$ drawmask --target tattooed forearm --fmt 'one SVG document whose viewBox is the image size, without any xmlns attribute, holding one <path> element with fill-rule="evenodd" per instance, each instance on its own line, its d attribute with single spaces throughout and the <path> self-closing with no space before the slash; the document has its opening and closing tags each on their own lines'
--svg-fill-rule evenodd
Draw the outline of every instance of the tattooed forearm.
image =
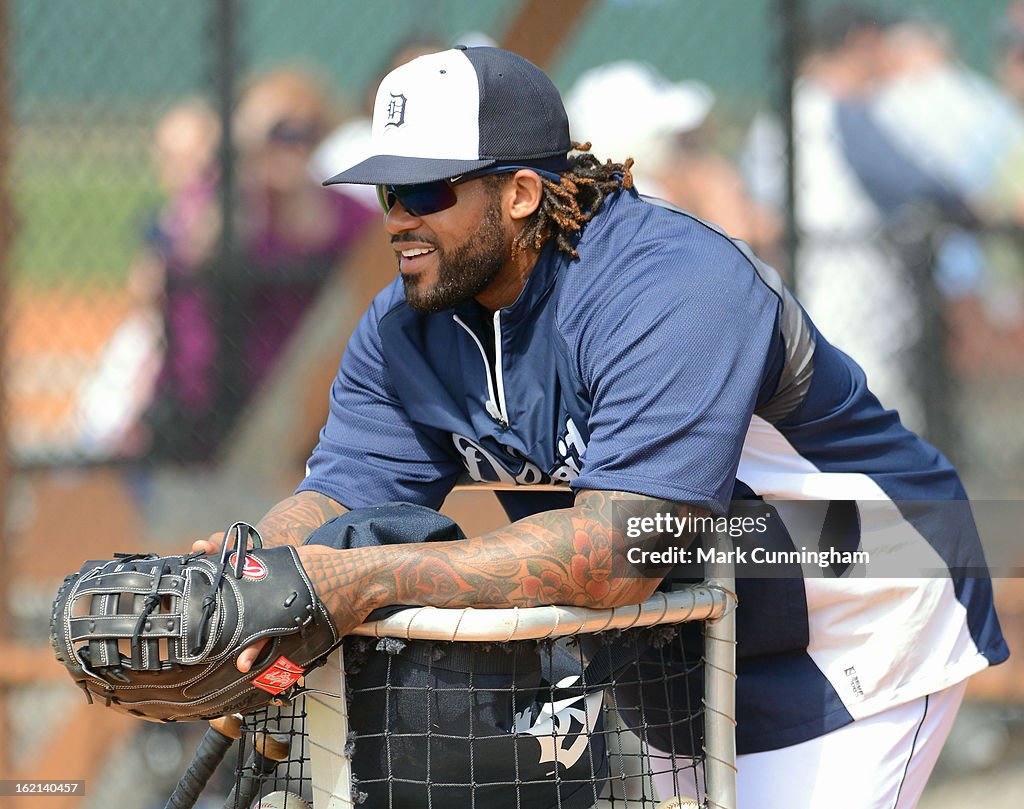
<svg viewBox="0 0 1024 809">
<path fill-rule="evenodd" d="M 398 604 L 430 605 L 441 607 L 500 607 L 556 604 L 607 607 L 640 602 L 651 593 L 660 581 L 656 573 L 648 576 L 623 562 L 627 544 L 620 507 L 630 508 L 630 514 L 669 513 L 681 516 L 696 509 L 627 493 L 591 491 L 582 493 L 573 508 L 541 513 L 477 538 L 452 542 L 400 545 L 354 551 L 315 551 L 307 545 L 303 559 L 322 597 L 335 615 L 346 614 L 356 620 L 375 607 Z"/>
<path fill-rule="evenodd" d="M 312 532 L 331 519 L 345 513 L 347 509 L 326 495 L 309 491 L 303 491 L 278 503 L 261 519 L 257 526 L 267 546 L 278 546 L 288 544 L 300 546 Z"/>
<path fill-rule="evenodd" d="M 413 603 L 472 606 L 527 606 L 559 604 L 605 607 L 638 602 L 652 593 L 661 577 L 646 578 L 643 572 L 625 562 L 624 554 L 632 541 L 624 537 L 624 517 L 659 513 L 684 514 L 691 510 L 686 506 L 624 492 L 583 491 L 571 509 L 544 512 L 468 542 L 464 548 L 421 547 L 421 557 L 408 559 L 392 573 L 396 594 L 417 599 Z"/>
</svg>

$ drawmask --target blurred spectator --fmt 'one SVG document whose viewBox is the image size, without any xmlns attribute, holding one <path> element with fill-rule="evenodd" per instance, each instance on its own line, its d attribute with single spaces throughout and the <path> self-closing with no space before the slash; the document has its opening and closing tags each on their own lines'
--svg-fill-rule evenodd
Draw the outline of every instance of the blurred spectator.
<svg viewBox="0 0 1024 809">
<path fill-rule="evenodd" d="M 891 70 L 887 20 L 869 6 L 841 2 L 823 11 L 815 21 L 811 46 L 803 60 L 794 90 L 794 129 L 800 152 L 795 171 L 797 225 L 800 239 L 793 273 L 802 301 L 816 322 L 828 325 L 824 336 L 858 361 L 883 404 L 897 409 L 910 427 L 927 432 L 919 350 L 924 316 L 917 266 L 908 266 L 908 247 L 891 237 L 901 232 L 895 220 L 908 203 L 926 201 L 957 217 L 969 216 L 957 193 L 898 146 L 874 117 L 869 103 Z M 756 196 L 779 207 L 784 203 L 782 168 L 785 158 L 782 130 L 772 117 L 761 115 L 752 126 L 743 165 Z"/>
<path fill-rule="evenodd" d="M 918 14 L 891 26 L 886 35 L 887 56 L 885 81 L 880 85 L 872 103 L 873 114 L 899 147 L 912 154 L 922 167 L 943 180 L 972 205 L 981 210 L 1008 153 L 1024 137 L 1024 124 L 1012 98 L 986 77 L 968 68 L 956 56 L 949 30 L 937 21 Z"/>
<path fill-rule="evenodd" d="M 990 283 L 983 300 L 988 318 L 994 325 L 1004 328 L 1018 328 L 1024 325 L 1024 219 L 1024 137 L 1020 137 L 1010 148 L 1006 154 L 987 200 L 991 207 L 990 214 L 995 223 L 1009 225 L 989 235 L 984 242 L 991 269 Z M 1015 0 L 1008 6 L 999 30 L 999 60 L 996 74 L 1002 89 L 1015 103 L 1018 113 L 1024 114 L 1024 2 Z"/>
<path fill-rule="evenodd" d="M 363 205 L 326 189 L 308 176 L 308 163 L 314 150 L 335 123 L 325 87 L 310 74 L 297 69 L 287 68 L 273 71 L 253 82 L 240 100 L 236 116 L 241 217 L 239 233 L 244 248 L 240 298 L 248 325 L 241 346 L 245 369 L 245 390 L 251 390 L 263 380 L 302 314 L 316 296 L 322 284 L 369 221 L 379 218 L 379 203 Z"/>
<path fill-rule="evenodd" d="M 79 429 L 78 450 L 87 456 L 98 459 L 139 455 L 149 445 L 138 419 L 150 403 L 164 356 L 164 314 L 174 317 L 203 306 L 203 290 L 184 284 L 211 255 L 221 228 L 216 196 L 217 177 L 216 156 L 220 140 L 220 123 L 214 109 L 201 97 L 189 97 L 175 104 L 160 117 L 153 130 L 152 155 L 154 169 L 165 203 L 147 226 L 142 244 L 128 272 L 127 282 L 131 311 L 111 337 L 98 363 L 97 370 L 82 384 L 74 419 Z M 197 368 L 214 361 L 215 336 L 200 328 L 192 337 L 188 352 Z M 178 387 L 186 402 L 202 384 L 182 367 Z M 169 368 L 164 370 L 163 377 L 171 375 Z"/>
<path fill-rule="evenodd" d="M 778 217 L 764 207 L 752 202 L 746 193 L 741 175 L 724 156 L 714 149 L 711 113 L 715 98 L 711 89 L 699 81 L 670 82 L 651 66 L 635 61 L 621 61 L 597 67 L 583 73 L 565 97 L 573 138 L 579 142 L 591 141 L 593 152 L 603 159 L 634 158 L 633 176 L 639 192 L 662 198 L 702 219 L 719 226 L 730 235 L 751 243 L 761 255 L 770 255 L 779 234 Z M 617 105 L 606 104 L 609 97 L 617 98 Z"/>
<path fill-rule="evenodd" d="M 965 201 L 981 227 L 980 236 L 961 231 L 944 237 L 938 249 L 936 278 L 949 297 L 977 296 L 983 303 L 988 318 L 1002 327 L 1019 323 L 1024 319 L 1024 274 L 1021 269 L 1021 241 L 1002 225 L 1024 223 L 1024 118 L 1013 97 L 988 78 L 968 68 L 957 58 L 949 30 L 938 22 L 919 13 L 893 26 L 887 36 L 890 52 L 888 77 L 873 100 L 872 113 L 897 144 L 913 153 L 922 166 L 941 179 Z"/>
<path fill-rule="evenodd" d="M 998 31 L 999 59 L 996 69 L 996 75 L 1000 84 L 1019 106 L 1024 107 L 1024 0 L 1014 0 L 1008 4 Z"/>
<path fill-rule="evenodd" d="M 165 274 L 160 294 L 165 346 L 154 396 L 141 422 L 137 442 L 151 460 L 207 461 L 253 391 L 265 380 L 290 336 L 326 280 L 370 220 L 376 217 L 375 209 L 324 189 L 308 175 L 308 162 L 315 148 L 336 122 L 326 87 L 314 74 L 295 67 L 281 67 L 254 79 L 242 93 L 234 118 L 237 159 L 237 254 L 226 258 L 216 248 L 220 234 L 218 184 L 211 162 L 193 158 L 208 167 L 187 183 L 177 171 L 173 176 L 181 180 L 159 219 L 151 243 Z"/>
<path fill-rule="evenodd" d="M 218 173 L 216 159 L 221 137 L 220 121 L 209 103 L 201 98 L 189 98 L 175 105 L 164 115 L 155 128 L 153 143 L 154 161 L 159 183 L 168 202 L 155 225 L 177 243 L 184 261 L 195 265 L 205 259 L 212 251 L 219 228 L 217 216 L 211 206 Z"/>
</svg>

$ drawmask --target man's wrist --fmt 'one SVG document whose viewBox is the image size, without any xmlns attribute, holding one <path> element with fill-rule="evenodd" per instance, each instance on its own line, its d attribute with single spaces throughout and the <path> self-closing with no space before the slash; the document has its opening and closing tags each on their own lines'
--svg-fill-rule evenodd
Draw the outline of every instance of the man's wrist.
<svg viewBox="0 0 1024 809">
<path fill-rule="evenodd" d="M 358 589 L 357 596 L 359 601 L 358 608 L 361 614 L 368 615 L 375 610 L 383 607 L 392 606 L 397 603 L 395 587 L 386 585 L 386 581 L 393 581 L 393 577 L 387 575 L 388 558 L 387 547 L 372 547 L 354 551 L 362 554 L 364 558 L 358 560 L 364 584 Z M 352 553 L 352 551 L 339 551 L 345 553 Z"/>
</svg>

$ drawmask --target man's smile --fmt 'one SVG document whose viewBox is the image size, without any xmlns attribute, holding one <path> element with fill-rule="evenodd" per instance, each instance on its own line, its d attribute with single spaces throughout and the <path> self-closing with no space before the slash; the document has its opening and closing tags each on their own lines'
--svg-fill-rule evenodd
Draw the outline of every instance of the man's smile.
<svg viewBox="0 0 1024 809">
<path fill-rule="evenodd" d="M 394 247 L 399 261 L 399 269 L 402 274 L 410 274 L 419 272 L 430 260 L 430 256 L 437 252 L 436 247 L 420 243 L 414 246 Z"/>
</svg>

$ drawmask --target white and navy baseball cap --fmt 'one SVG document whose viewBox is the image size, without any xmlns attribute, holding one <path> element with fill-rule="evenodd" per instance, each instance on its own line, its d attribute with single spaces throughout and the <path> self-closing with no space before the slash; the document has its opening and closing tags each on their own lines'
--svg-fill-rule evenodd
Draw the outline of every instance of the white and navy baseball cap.
<svg viewBox="0 0 1024 809">
<path fill-rule="evenodd" d="M 372 156 L 323 182 L 327 185 L 344 183 L 404 185 L 436 181 L 502 165 L 524 166 L 557 173 L 567 170 L 571 145 L 567 115 L 559 92 L 543 71 L 521 56 L 495 47 L 460 47 L 419 57 L 390 72 L 381 82 L 375 100 L 371 140 Z"/>
</svg>

